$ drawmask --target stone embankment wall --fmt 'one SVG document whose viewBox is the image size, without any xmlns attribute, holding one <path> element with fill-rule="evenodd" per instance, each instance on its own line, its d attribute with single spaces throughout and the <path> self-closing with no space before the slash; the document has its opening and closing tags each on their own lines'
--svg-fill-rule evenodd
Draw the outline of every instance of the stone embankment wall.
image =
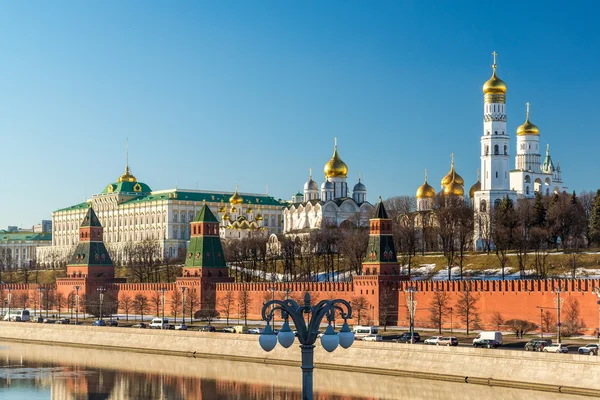
<svg viewBox="0 0 600 400">
<path fill-rule="evenodd" d="M 413 346 L 402 344 L 357 342 L 349 349 L 339 349 L 330 354 L 317 345 L 315 352 L 315 363 L 317 368 L 372 373 L 380 375 L 406 376 L 518 388 L 523 388 L 600 396 L 600 363 L 598 357 L 591 356 L 538 353 L 518 351 L 463 348 Z M 44 325 L 0 322 L 0 340 L 8 340 L 30 343 L 58 344 L 93 348 L 242 361 L 299 366 L 300 353 L 296 345 L 289 349 L 278 347 L 270 353 L 263 352 L 258 343 L 258 336 L 212 333 L 141 330 L 118 328 L 57 325 Z"/>
</svg>

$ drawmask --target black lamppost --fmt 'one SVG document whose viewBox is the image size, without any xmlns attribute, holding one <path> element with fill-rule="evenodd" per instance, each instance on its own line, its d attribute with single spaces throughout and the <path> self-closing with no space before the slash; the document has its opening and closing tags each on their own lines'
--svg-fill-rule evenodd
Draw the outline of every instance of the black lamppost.
<svg viewBox="0 0 600 400">
<path fill-rule="evenodd" d="M 99 310 L 100 316 L 100 320 L 102 320 L 102 310 L 105 287 L 101 286 L 97 288 L 97 290 L 99 293 L 100 306 Z"/>
<path fill-rule="evenodd" d="M 321 338 L 321 344 L 326 351 L 333 352 L 339 345 L 348 349 L 354 341 L 354 336 L 346 321 L 352 317 L 351 305 L 346 301 L 341 299 L 331 300 L 323 300 L 313 307 L 310 303 L 310 295 L 307 291 L 304 297 L 304 304 L 300 305 L 292 299 L 270 301 L 263 305 L 262 312 L 262 319 L 267 322 L 266 328 L 259 338 L 260 345 L 266 352 L 274 349 L 278 341 L 283 347 L 288 348 L 295 342 L 295 333 L 291 331 L 288 320 L 292 318 L 298 333 L 302 357 L 302 400 L 313 400 L 314 345 L 318 335 L 321 322 L 325 316 L 329 323 L 324 334 Z M 277 310 L 281 311 L 281 316 L 284 321 L 282 328 L 276 336 L 269 324 Z M 345 321 L 339 333 L 334 332 L 332 325 L 337 310 Z M 304 313 L 310 316 L 308 323 L 304 320 Z"/>
<path fill-rule="evenodd" d="M 79 285 L 73 287 L 76 291 L 76 325 L 78 325 L 78 320 L 79 302 L 79 297 L 78 292 L 81 288 L 81 286 L 77 286 Z M 71 316 L 72 318 L 72 315 Z"/>
<path fill-rule="evenodd" d="M 185 293 L 186 287 L 181 287 L 182 297 L 182 325 L 185 325 Z"/>
</svg>

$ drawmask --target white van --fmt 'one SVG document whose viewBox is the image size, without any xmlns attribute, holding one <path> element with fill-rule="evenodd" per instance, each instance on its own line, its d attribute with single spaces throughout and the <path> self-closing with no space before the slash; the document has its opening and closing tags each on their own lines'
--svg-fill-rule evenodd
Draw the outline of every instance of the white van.
<svg viewBox="0 0 600 400">
<path fill-rule="evenodd" d="M 356 339 L 362 339 L 362 338 L 372 334 L 376 335 L 378 334 L 378 330 L 379 328 L 375 326 L 354 326 L 353 328 L 353 332 L 355 336 Z"/>
<path fill-rule="evenodd" d="M 497 342 L 501 345 L 502 345 L 502 333 L 498 331 L 481 331 L 475 339 L 473 339 L 473 344 L 476 344 L 483 340 L 493 340 Z"/>
<path fill-rule="evenodd" d="M 167 329 L 168 327 L 168 319 L 157 318 L 153 318 L 149 326 L 152 329 Z"/>
<path fill-rule="evenodd" d="M 7 321 L 26 322 L 30 321 L 30 314 L 29 310 L 21 310 L 17 309 L 15 310 L 11 310 L 9 315 L 8 311 L 2 320 Z"/>
</svg>

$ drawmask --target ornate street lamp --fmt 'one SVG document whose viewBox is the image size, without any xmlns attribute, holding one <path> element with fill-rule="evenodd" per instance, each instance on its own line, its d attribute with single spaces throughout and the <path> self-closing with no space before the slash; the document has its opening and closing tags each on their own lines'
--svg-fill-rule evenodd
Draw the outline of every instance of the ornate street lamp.
<svg viewBox="0 0 600 400">
<path fill-rule="evenodd" d="M 295 333 L 291 331 L 288 320 L 291 317 L 297 330 L 302 356 L 302 400 L 313 400 L 314 345 L 318 335 L 321 322 L 325 316 L 329 324 L 321 338 L 321 344 L 326 351 L 333 352 L 339 345 L 344 348 L 348 348 L 354 343 L 354 334 L 349 328 L 346 320 L 352 318 L 352 310 L 350 304 L 346 301 L 341 299 L 331 300 L 323 300 L 313 307 L 310 302 L 310 295 L 307 291 L 304 297 L 304 304 L 300 305 L 292 299 L 270 301 L 264 304 L 262 310 L 262 319 L 267 323 L 264 331 L 259 338 L 260 346 L 267 352 L 274 349 L 278 341 L 283 347 L 288 348 L 295 342 Z M 277 310 L 281 310 L 281 316 L 284 321 L 282 328 L 278 335 L 274 333 L 269 324 Z M 331 324 L 335 318 L 336 309 L 345 321 L 339 333 L 335 332 Z M 307 325 L 303 314 L 311 314 Z"/>
<path fill-rule="evenodd" d="M 78 325 L 78 320 L 79 302 L 79 295 L 78 293 L 81 288 L 81 286 L 77 285 L 78 286 L 74 286 L 74 288 L 76 291 L 76 325 Z M 72 318 L 72 313 L 71 316 Z M 85 316 L 84 317 L 85 319 Z"/>
<path fill-rule="evenodd" d="M 185 325 L 185 293 L 186 287 L 181 286 L 182 298 L 182 325 Z"/>
<path fill-rule="evenodd" d="M 100 320 L 102 320 L 102 308 L 104 296 L 104 292 L 106 289 L 102 286 L 101 286 L 97 288 L 97 290 L 99 293 L 100 307 L 99 311 L 100 315 Z"/>
</svg>

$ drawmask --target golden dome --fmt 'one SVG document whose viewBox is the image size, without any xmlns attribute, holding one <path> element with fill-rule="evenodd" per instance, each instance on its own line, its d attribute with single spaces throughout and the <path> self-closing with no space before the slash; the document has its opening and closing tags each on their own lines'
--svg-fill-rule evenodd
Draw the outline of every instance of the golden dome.
<svg viewBox="0 0 600 400">
<path fill-rule="evenodd" d="M 228 213 L 226 213 L 222 216 L 222 220 L 230 220 L 230 217 Z"/>
<path fill-rule="evenodd" d="M 348 169 L 347 165 L 342 161 L 338 154 L 337 145 L 335 145 L 333 155 L 331 159 L 325 164 L 324 171 L 326 177 L 340 177 L 347 178 Z"/>
<path fill-rule="evenodd" d="M 252 214 L 254 212 L 251 206 L 247 209 L 247 213 Z"/>
<path fill-rule="evenodd" d="M 451 170 L 449 172 L 441 181 L 441 186 L 444 187 L 451 183 L 453 181 L 460 185 L 464 185 L 464 179 L 457 173 L 456 172 L 454 166 L 454 155 L 452 154 Z"/>
<path fill-rule="evenodd" d="M 136 177 L 131 174 L 129 168 L 127 164 L 125 173 L 120 177 L 118 178 L 118 182 L 129 182 L 133 183 L 137 182 L 137 181 Z"/>
<path fill-rule="evenodd" d="M 416 197 L 417 199 L 430 198 L 435 198 L 435 191 L 433 187 L 428 184 L 427 180 L 425 180 L 425 181 L 418 189 L 416 193 Z"/>
<path fill-rule="evenodd" d="M 447 196 L 464 196 L 464 190 L 462 185 L 457 183 L 456 181 L 453 181 L 444 187 L 444 195 Z"/>
<path fill-rule="evenodd" d="M 517 129 L 517 134 L 518 136 L 523 135 L 539 135 L 539 128 L 535 125 L 530 122 L 529 117 L 529 108 L 530 104 L 526 103 L 527 110 L 526 113 L 526 120 L 524 124 L 520 125 Z"/>
<path fill-rule="evenodd" d="M 263 219 L 262 215 L 259 213 L 258 215 L 257 213 L 256 220 L 258 221 L 262 221 Z"/>
<path fill-rule="evenodd" d="M 469 194 L 469 198 L 474 198 L 475 191 L 476 192 L 481 190 L 481 183 L 479 179 L 478 179 L 476 183 L 470 188 Z"/>
<path fill-rule="evenodd" d="M 506 94 L 507 87 L 504 81 L 497 77 L 496 72 L 496 66 L 494 63 L 493 68 L 493 74 L 491 78 L 484 83 L 483 88 L 483 94 Z"/>
<path fill-rule="evenodd" d="M 229 200 L 230 204 L 237 205 L 243 204 L 243 200 L 242 196 L 239 195 L 237 187 L 236 188 L 235 193 L 231 196 Z"/>
</svg>

